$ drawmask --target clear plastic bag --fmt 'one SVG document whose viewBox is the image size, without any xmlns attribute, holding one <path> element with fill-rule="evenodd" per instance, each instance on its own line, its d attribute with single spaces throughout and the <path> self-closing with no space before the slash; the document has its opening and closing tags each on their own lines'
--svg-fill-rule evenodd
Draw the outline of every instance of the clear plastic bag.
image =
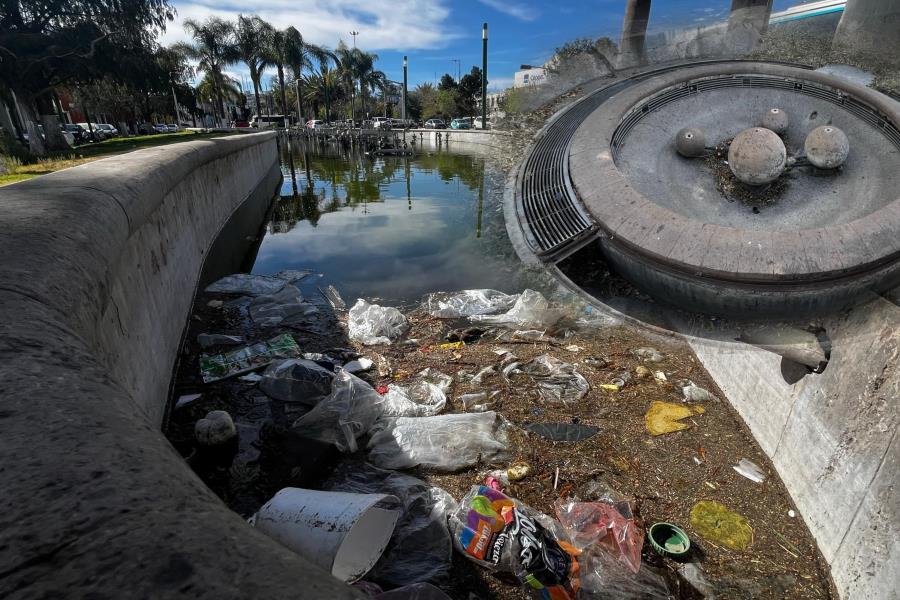
<svg viewBox="0 0 900 600">
<path fill-rule="evenodd" d="M 574 364 L 565 362 L 550 355 L 541 355 L 509 372 L 510 378 L 520 377 L 525 375 L 531 378 L 537 385 L 540 396 L 544 402 L 569 404 L 576 402 L 583 398 L 589 390 L 589 385 L 587 381 L 577 370 Z"/>
<path fill-rule="evenodd" d="M 458 551 L 477 564 L 493 571 L 511 573 L 537 598 L 574 599 L 578 588 L 578 552 L 565 538 L 564 532 L 547 516 L 491 487 L 475 485 L 461 501 L 448 521 L 454 545 Z"/>
<path fill-rule="evenodd" d="M 366 463 L 353 461 L 339 465 L 324 486 L 326 490 L 370 494 L 387 494 L 395 496 L 400 500 L 402 511 L 389 544 L 379 560 L 366 577 L 375 581 L 400 586 L 418 582 L 441 581 L 448 577 L 451 566 L 453 547 L 446 519 L 456 507 L 456 501 L 444 490 L 412 476 L 378 468 Z"/>
<path fill-rule="evenodd" d="M 550 308 L 549 301 L 539 292 L 527 288 L 517 299 L 512 307 L 506 313 L 495 315 L 480 314 L 470 317 L 473 322 L 501 325 L 518 328 L 539 329 L 550 327 L 556 323 L 562 316 L 561 311 Z"/>
<path fill-rule="evenodd" d="M 669 592 L 664 578 L 644 565 L 636 574 L 630 571 L 628 567 L 605 549 L 599 546 L 593 546 L 583 551 L 579 558 L 580 566 L 580 580 L 581 588 L 577 598 L 587 600 L 667 600 L 673 597 Z"/>
<path fill-rule="evenodd" d="M 197 341 L 203 350 L 216 346 L 228 346 L 246 343 L 243 336 L 228 335 L 222 334 L 212 334 L 202 333 L 197 336 Z"/>
<path fill-rule="evenodd" d="M 297 402 L 310 406 L 314 406 L 331 393 L 334 373 L 313 361 L 301 359 L 291 359 L 274 362 L 267 367 L 258 385 L 261 390 L 268 396 L 276 400 L 287 402 Z"/>
<path fill-rule="evenodd" d="M 641 551 L 645 535 L 643 529 L 636 524 L 628 501 L 624 500 L 616 501 L 586 502 L 558 499 L 554 506 L 559 521 L 565 529 L 576 548 L 583 549 L 598 545 L 620 560 L 635 574 L 639 571 L 641 564 Z"/>
<path fill-rule="evenodd" d="M 454 318 L 493 314 L 510 308 L 518 298 L 518 295 L 510 295 L 494 290 L 484 289 L 466 290 L 454 293 L 441 292 L 429 294 L 426 298 L 424 304 L 426 311 L 433 316 L 441 318 Z"/>
<path fill-rule="evenodd" d="M 289 326 L 308 321 L 310 317 L 318 314 L 318 309 L 305 301 L 299 289 L 292 285 L 286 285 L 279 291 L 273 294 L 261 295 L 253 299 L 249 305 L 249 313 L 254 323 L 258 326 L 263 328 L 279 326 Z"/>
<path fill-rule="evenodd" d="M 288 282 L 281 278 L 248 274 L 244 273 L 240 273 L 223 277 L 205 288 L 205 292 L 236 294 L 256 296 L 276 293 L 285 287 Z"/>
<path fill-rule="evenodd" d="M 351 340 L 358 341 L 366 345 L 389 344 L 404 333 L 410 327 L 407 319 L 397 308 L 383 307 L 375 304 L 371 304 L 359 298 L 349 312 L 349 336 Z"/>
<path fill-rule="evenodd" d="M 427 583 L 417 583 L 381 593 L 375 596 L 375 600 L 451 600 L 451 597 L 446 594 L 434 585 Z"/>
<path fill-rule="evenodd" d="M 391 417 L 423 417 L 437 415 L 443 410 L 446 404 L 446 394 L 452 382 L 452 378 L 431 368 L 427 368 L 418 374 L 415 382 L 408 386 L 390 384 L 384 396 L 384 416 Z"/>
<path fill-rule="evenodd" d="M 295 421 L 293 427 L 300 436 L 334 444 L 341 452 L 355 452 L 358 448 L 356 439 L 369 431 L 382 414 L 383 406 L 383 397 L 368 384 L 353 375 L 342 370 L 338 370 L 333 379 L 331 393 L 317 404 L 312 410 Z"/>
<path fill-rule="evenodd" d="M 439 471 L 452 472 L 479 464 L 501 461 L 507 458 L 507 435 L 508 423 L 494 411 L 471 414 L 454 414 L 413 418 L 404 417 L 385 419 L 375 426 L 368 444 L 370 462 L 382 468 L 395 469 L 405 469 L 419 466 Z"/>
</svg>

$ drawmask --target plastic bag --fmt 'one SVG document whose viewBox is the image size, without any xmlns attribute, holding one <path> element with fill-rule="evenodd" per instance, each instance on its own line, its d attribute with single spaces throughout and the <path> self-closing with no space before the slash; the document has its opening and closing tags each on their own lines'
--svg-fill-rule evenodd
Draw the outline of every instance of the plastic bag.
<svg viewBox="0 0 900 600">
<path fill-rule="evenodd" d="M 419 582 L 444 580 L 450 573 L 453 547 L 446 519 L 456 507 L 456 501 L 444 490 L 412 476 L 382 469 L 360 462 L 347 462 L 338 466 L 324 486 L 326 490 L 370 494 L 387 494 L 395 496 L 400 500 L 402 511 L 389 544 L 379 560 L 367 576 L 376 581 L 398 586 Z"/>
<path fill-rule="evenodd" d="M 664 578 L 644 565 L 636 574 L 630 571 L 626 565 L 608 552 L 603 547 L 593 546 L 583 551 L 579 558 L 580 568 L 580 584 L 579 599 L 592 600 L 664 600 L 671 598 Z"/>
<path fill-rule="evenodd" d="M 332 371 L 313 361 L 300 359 L 291 359 L 274 362 L 267 367 L 259 384 L 259 388 L 268 396 L 274 399 L 286 402 L 297 402 L 310 406 L 314 406 L 331 393 L 334 375 Z"/>
<path fill-rule="evenodd" d="M 215 346 L 221 346 L 242 344 L 246 342 L 243 336 L 228 335 L 222 334 L 212 334 L 202 333 L 197 336 L 197 341 L 203 350 Z"/>
<path fill-rule="evenodd" d="M 364 299 L 358 299 L 349 312 L 349 336 L 351 340 L 358 341 L 366 345 L 389 344 L 407 330 L 409 325 L 406 317 L 397 308 L 387 307 L 367 303 Z"/>
<path fill-rule="evenodd" d="M 438 588 L 428 583 L 417 583 L 381 593 L 375 596 L 375 600 L 453 600 L 446 594 Z"/>
<path fill-rule="evenodd" d="M 237 294 L 254 296 L 277 293 L 289 283 L 285 279 L 274 277 L 238 273 L 224 277 L 204 288 L 206 292 Z"/>
<path fill-rule="evenodd" d="M 560 311 L 550 309 L 548 300 L 539 292 L 527 288 L 518 298 L 512 308 L 505 313 L 496 315 L 479 314 L 471 317 L 471 321 L 514 327 L 520 327 L 532 329 L 537 329 L 549 327 L 556 323 L 562 315 Z"/>
<path fill-rule="evenodd" d="M 482 462 L 494 462 L 506 460 L 508 423 L 494 411 L 471 414 L 454 414 L 414 418 L 402 417 L 382 420 L 374 428 L 368 445 L 370 462 L 382 468 L 395 469 L 405 469 L 420 466 L 440 471 L 451 472 L 472 466 Z"/>
<path fill-rule="evenodd" d="M 641 564 L 641 551 L 645 535 L 643 529 L 636 525 L 630 503 L 623 499 L 608 498 L 604 501 L 594 502 L 581 502 L 570 499 L 559 499 L 555 502 L 554 507 L 557 517 L 576 547 L 582 549 L 596 545 L 601 547 L 620 560 L 635 574 L 639 571 Z"/>
<path fill-rule="evenodd" d="M 448 521 L 455 548 L 468 558 L 487 569 L 513 574 L 536 598 L 574 599 L 579 587 L 577 550 L 564 539 L 564 535 L 550 518 L 490 487 L 475 485 L 461 501 Z"/>
<path fill-rule="evenodd" d="M 494 290 L 484 289 L 466 290 L 455 293 L 442 292 L 429 294 L 426 298 L 424 304 L 426 311 L 433 316 L 441 318 L 455 318 L 471 316 L 492 314 L 509 309 L 519 297 L 518 295 L 510 295 Z"/>
<path fill-rule="evenodd" d="M 567 404 L 576 402 L 585 396 L 589 389 L 589 385 L 587 381 L 577 370 L 574 364 L 567 363 L 550 355 L 542 355 L 510 372 L 511 377 L 523 374 L 528 376 L 537 383 L 539 394 L 543 401 Z"/>
<path fill-rule="evenodd" d="M 258 296 L 251 301 L 249 305 L 250 316 L 256 325 L 260 327 L 290 326 L 302 322 L 307 321 L 310 316 L 316 315 L 319 311 L 315 306 L 306 302 L 298 288 L 292 285 L 286 285 L 277 293 Z"/>
<path fill-rule="evenodd" d="M 333 444 L 342 452 L 355 452 L 358 448 L 356 439 L 370 430 L 381 415 L 383 408 L 383 397 L 379 394 L 367 383 L 340 369 L 333 378 L 331 393 L 317 404 L 312 410 L 295 421 L 292 427 L 303 437 Z"/>
<path fill-rule="evenodd" d="M 423 417 L 437 415 L 442 411 L 446 404 L 446 394 L 452 382 L 452 378 L 431 368 L 427 368 L 419 373 L 416 380 L 412 385 L 404 386 L 390 384 L 384 396 L 384 416 L 393 417 Z"/>
</svg>

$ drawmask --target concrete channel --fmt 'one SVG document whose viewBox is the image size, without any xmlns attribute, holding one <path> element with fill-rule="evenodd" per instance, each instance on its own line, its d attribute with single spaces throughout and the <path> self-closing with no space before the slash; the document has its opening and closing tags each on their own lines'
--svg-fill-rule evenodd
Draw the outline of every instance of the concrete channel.
<svg viewBox="0 0 900 600">
<path fill-rule="evenodd" d="M 9 598 L 314 598 L 355 598 L 361 594 L 244 523 L 206 487 L 159 431 L 173 368 L 204 260 L 225 224 L 240 209 L 257 228 L 281 181 L 275 137 L 271 132 L 176 144 L 114 157 L 6 187 L 0 217 L 0 312 L 0 388 L 4 403 L 0 413 L 3 498 L 0 533 L 0 597 Z"/>
</svg>

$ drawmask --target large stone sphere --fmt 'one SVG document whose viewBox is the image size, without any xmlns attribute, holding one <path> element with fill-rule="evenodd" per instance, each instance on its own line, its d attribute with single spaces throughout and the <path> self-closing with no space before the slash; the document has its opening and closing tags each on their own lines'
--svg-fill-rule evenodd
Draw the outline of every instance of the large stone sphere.
<svg viewBox="0 0 900 600">
<path fill-rule="evenodd" d="M 774 131 L 760 127 L 743 130 L 734 138 L 729 149 L 728 156 L 729 167 L 736 178 L 747 184 L 755 186 L 769 184 L 781 175 L 785 167 L 787 155 L 783 141 Z"/>
<path fill-rule="evenodd" d="M 840 129 L 832 125 L 825 125 L 813 129 L 806 138 L 804 146 L 808 160 L 815 166 L 824 169 L 833 169 L 843 164 L 848 156 L 849 152 L 849 141 L 845 133 Z"/>
<path fill-rule="evenodd" d="M 677 152 L 681 155 L 690 158 L 700 157 L 705 153 L 706 143 L 705 135 L 701 129 L 687 127 L 689 128 L 684 128 L 677 132 L 675 139 L 675 144 Z"/>
<path fill-rule="evenodd" d="M 783 135 L 787 131 L 789 124 L 788 114 L 779 108 L 771 108 L 763 114 L 760 125 L 764 128 L 769 129 L 779 135 Z"/>
</svg>

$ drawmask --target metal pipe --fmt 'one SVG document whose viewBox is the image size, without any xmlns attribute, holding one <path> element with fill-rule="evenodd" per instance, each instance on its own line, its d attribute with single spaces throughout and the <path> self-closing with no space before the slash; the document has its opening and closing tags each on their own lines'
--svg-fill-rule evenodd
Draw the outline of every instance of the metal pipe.
<svg viewBox="0 0 900 600">
<path fill-rule="evenodd" d="M 483 55 L 482 78 L 481 92 L 482 108 L 482 129 L 487 130 L 487 96 L 486 92 L 487 82 L 487 57 L 488 35 L 488 25 L 486 21 L 483 25 Z"/>
</svg>

